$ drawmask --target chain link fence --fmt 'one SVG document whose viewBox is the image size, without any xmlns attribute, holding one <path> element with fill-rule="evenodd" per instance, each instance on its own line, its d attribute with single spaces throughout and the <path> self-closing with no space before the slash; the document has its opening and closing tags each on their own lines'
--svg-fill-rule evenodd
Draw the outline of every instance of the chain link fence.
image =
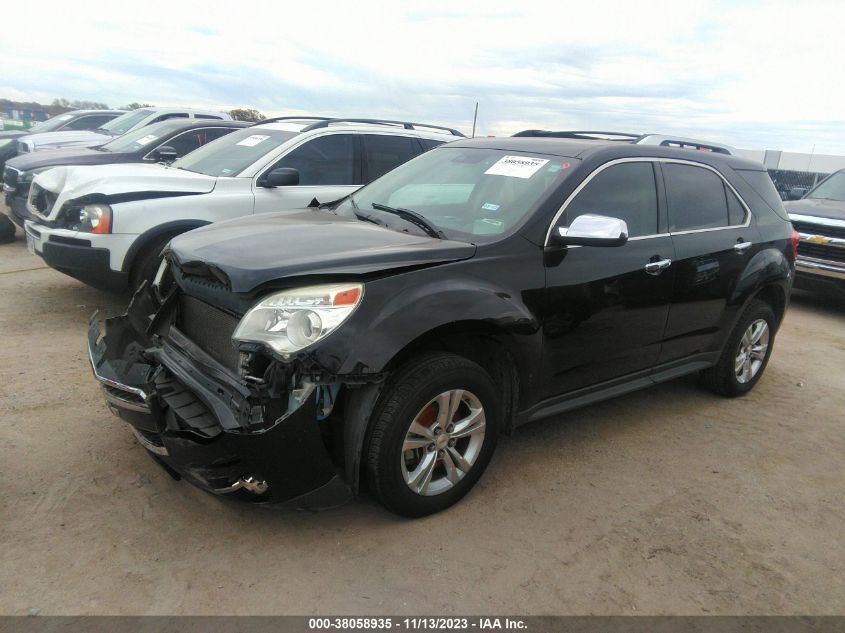
<svg viewBox="0 0 845 633">
<path fill-rule="evenodd" d="M 793 187 L 801 187 L 806 189 L 810 189 L 827 176 L 827 173 L 810 172 L 786 170 L 772 170 L 771 168 L 768 172 L 782 200 L 788 200 L 788 194 Z"/>
</svg>

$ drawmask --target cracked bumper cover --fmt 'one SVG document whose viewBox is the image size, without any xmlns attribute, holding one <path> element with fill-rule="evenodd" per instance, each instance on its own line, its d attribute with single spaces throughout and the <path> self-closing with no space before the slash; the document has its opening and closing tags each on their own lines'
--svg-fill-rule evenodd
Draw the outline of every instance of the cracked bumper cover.
<svg viewBox="0 0 845 633">
<path fill-rule="evenodd" d="M 209 371 L 208 358 L 194 358 L 195 349 L 181 347 L 178 340 L 160 339 L 152 346 L 139 326 L 138 313 L 149 313 L 130 304 L 129 314 L 106 320 L 106 333 L 102 337 L 96 315 L 90 323 L 88 342 L 90 363 L 111 411 L 130 424 L 141 444 L 155 460 L 175 478 L 182 478 L 212 493 L 257 502 L 267 502 L 295 508 L 316 508 L 336 506 L 350 500 L 352 492 L 329 455 L 320 433 L 315 392 L 309 393 L 294 410 L 289 409 L 271 425 L 251 432 L 236 423 L 239 413 L 255 404 L 251 402 L 250 387 L 218 372 Z M 204 420 L 203 428 L 191 429 L 184 423 L 187 418 Z"/>
</svg>

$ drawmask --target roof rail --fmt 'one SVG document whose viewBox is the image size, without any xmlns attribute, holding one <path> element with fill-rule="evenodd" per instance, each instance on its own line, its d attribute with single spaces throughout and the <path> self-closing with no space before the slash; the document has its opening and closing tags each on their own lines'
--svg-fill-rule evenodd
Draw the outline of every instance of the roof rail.
<svg viewBox="0 0 845 633">
<path fill-rule="evenodd" d="M 602 131 L 554 131 L 530 129 L 515 133 L 512 137 L 539 137 L 560 138 L 584 140 L 599 140 L 610 141 L 635 142 L 639 140 L 644 135 L 631 133 Z"/>
<path fill-rule="evenodd" d="M 408 130 L 414 130 L 418 128 L 426 128 L 444 131 L 449 133 L 454 136 L 465 137 L 463 133 L 455 129 L 447 127 L 429 124 L 401 121 L 381 119 L 353 118 L 331 118 L 309 117 L 319 119 L 317 122 L 306 127 L 301 131 L 305 132 L 315 129 L 327 127 L 331 124 L 336 123 L 359 123 L 379 125 L 400 126 Z"/>
<path fill-rule="evenodd" d="M 294 120 L 299 121 L 318 121 L 329 120 L 329 117 L 303 116 L 282 116 L 280 117 L 274 117 L 261 120 L 253 123 L 253 125 L 259 125 L 269 123 Z"/>
</svg>

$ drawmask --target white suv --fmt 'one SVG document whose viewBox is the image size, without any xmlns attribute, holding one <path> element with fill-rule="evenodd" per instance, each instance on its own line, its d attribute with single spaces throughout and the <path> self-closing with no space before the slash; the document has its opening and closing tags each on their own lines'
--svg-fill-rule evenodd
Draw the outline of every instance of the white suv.
<svg viewBox="0 0 845 633">
<path fill-rule="evenodd" d="M 32 133 L 17 139 L 18 155 L 37 151 L 75 147 L 93 147 L 102 145 L 130 131 L 158 122 L 174 118 L 197 119 L 231 120 L 231 116 L 225 113 L 208 110 L 189 109 L 176 107 L 146 107 L 127 112 L 103 122 L 98 128 L 68 129 L 46 132 L 33 128 Z"/>
<path fill-rule="evenodd" d="M 233 132 L 204 146 L 169 165 L 114 165 L 58 167 L 36 175 L 27 198 L 28 210 L 37 220 L 25 222 L 28 247 L 54 268 L 93 286 L 114 291 L 129 289 L 154 276 L 163 246 L 174 236 L 209 223 L 257 213 L 298 209 L 339 199 L 404 162 L 444 142 L 464 136 L 454 129 L 415 123 L 364 119 L 334 119 L 310 117 L 281 117 Z"/>
</svg>

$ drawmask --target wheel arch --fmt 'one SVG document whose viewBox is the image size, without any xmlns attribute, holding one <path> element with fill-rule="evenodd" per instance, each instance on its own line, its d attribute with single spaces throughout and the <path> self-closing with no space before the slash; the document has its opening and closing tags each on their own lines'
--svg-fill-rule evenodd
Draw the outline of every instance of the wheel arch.
<svg viewBox="0 0 845 633">
<path fill-rule="evenodd" d="M 163 236 L 168 235 L 172 237 L 200 227 L 205 226 L 212 223 L 206 220 L 177 220 L 155 226 L 139 235 L 128 250 L 124 258 L 121 271 L 127 273 L 131 270 L 133 265 L 139 254 L 143 252 L 153 241 Z"/>
<path fill-rule="evenodd" d="M 514 418 L 525 392 L 525 387 L 530 378 L 527 360 L 510 332 L 489 322 L 470 320 L 465 320 L 437 326 L 416 337 L 395 353 L 385 366 L 386 379 L 384 383 L 372 384 L 356 389 L 349 390 L 346 396 L 346 417 L 343 430 L 344 442 L 344 467 L 346 479 L 357 495 L 364 465 L 362 458 L 365 441 L 372 424 L 372 413 L 377 407 L 391 373 L 414 358 L 426 352 L 441 351 L 456 354 L 477 363 L 488 373 L 502 394 L 501 410 L 502 432 L 508 433 L 512 431 Z"/>
</svg>

